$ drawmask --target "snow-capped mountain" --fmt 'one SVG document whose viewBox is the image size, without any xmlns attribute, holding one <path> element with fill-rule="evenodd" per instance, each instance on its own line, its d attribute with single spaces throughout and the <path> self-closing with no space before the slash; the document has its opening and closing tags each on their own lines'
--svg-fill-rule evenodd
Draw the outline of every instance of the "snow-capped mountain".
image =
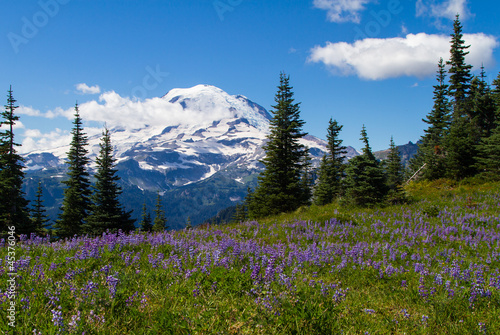
<svg viewBox="0 0 500 335">
<path fill-rule="evenodd" d="M 158 109 L 154 113 L 161 116 L 167 113 L 182 113 L 187 117 L 177 118 L 171 122 L 154 121 L 123 127 L 110 127 L 110 133 L 118 169 L 124 191 L 122 197 L 128 210 L 134 210 L 135 217 L 139 219 L 141 202 L 146 201 L 149 209 L 153 208 L 157 191 L 161 193 L 167 206 L 167 215 L 172 228 L 181 228 L 185 223 L 188 216 L 195 225 L 213 216 L 220 210 L 235 204 L 244 198 L 247 188 L 255 186 L 257 173 L 264 167 L 258 161 L 266 156 L 262 147 L 265 143 L 271 117 L 266 109 L 241 95 L 233 96 L 214 86 L 200 85 L 186 89 L 173 89 L 157 101 Z M 49 212 L 52 218 L 56 217 L 62 198 L 61 179 L 65 177 L 65 161 L 69 147 L 69 142 L 67 146 L 25 154 L 28 176 L 26 186 L 26 192 L 29 198 L 33 198 L 38 184 L 37 180 L 43 180 L 46 198 L 45 206 L 52 206 Z M 300 141 L 310 149 L 314 164 L 318 164 L 326 149 L 326 142 L 313 136 L 308 135 Z M 90 158 L 93 162 L 99 151 L 100 134 L 88 138 Z M 347 158 L 359 155 L 352 147 L 348 147 Z M 144 120 L 144 114 L 137 117 Z"/>
<path fill-rule="evenodd" d="M 229 169 L 238 169 L 246 174 L 256 172 L 260 169 L 258 162 L 265 154 L 262 148 L 268 133 L 270 114 L 264 108 L 241 95 L 233 96 L 216 87 L 208 85 L 199 85 L 191 88 L 170 90 L 162 99 L 182 110 L 202 117 L 175 124 L 150 124 L 138 129 L 129 129 L 118 127 L 110 129 L 112 142 L 115 147 L 115 156 L 118 160 L 118 167 L 128 183 L 133 184 L 142 189 L 157 190 L 166 190 L 205 180 L 217 173 Z M 33 170 L 62 167 L 70 145 L 45 152 L 37 152 L 26 155 L 28 169 Z M 311 154 L 316 158 L 322 157 L 326 149 L 324 141 L 312 136 L 307 136 L 301 141 L 311 149 Z M 100 136 L 89 137 L 90 159 L 94 159 L 99 150 Z M 357 154 L 354 149 L 349 148 L 348 158 Z"/>
</svg>

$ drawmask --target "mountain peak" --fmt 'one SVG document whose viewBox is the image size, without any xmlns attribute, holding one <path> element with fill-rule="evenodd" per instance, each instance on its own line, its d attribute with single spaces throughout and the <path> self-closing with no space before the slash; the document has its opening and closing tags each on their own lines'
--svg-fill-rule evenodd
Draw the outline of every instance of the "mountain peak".
<svg viewBox="0 0 500 335">
<path fill-rule="evenodd" d="M 228 115 L 232 118 L 244 118 L 252 125 L 260 130 L 266 131 L 268 129 L 269 121 L 271 117 L 267 110 L 252 101 L 243 95 L 231 95 L 216 86 L 203 84 L 194 86 L 190 88 L 178 88 L 170 90 L 165 96 L 161 97 L 168 102 L 181 105 L 184 110 L 190 110 L 205 113 L 212 113 L 215 115 Z"/>
</svg>

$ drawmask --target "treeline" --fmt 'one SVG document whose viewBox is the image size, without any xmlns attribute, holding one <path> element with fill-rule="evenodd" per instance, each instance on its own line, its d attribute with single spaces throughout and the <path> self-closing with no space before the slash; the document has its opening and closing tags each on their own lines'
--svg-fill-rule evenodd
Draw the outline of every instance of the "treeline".
<svg viewBox="0 0 500 335">
<path fill-rule="evenodd" d="M 483 66 L 479 76 L 471 76 L 472 66 L 466 63 L 465 57 L 468 53 L 468 47 L 463 40 L 462 27 L 458 15 L 454 24 L 454 33 L 452 34 L 450 60 L 445 63 L 443 59 L 438 62 L 437 83 L 434 87 L 434 105 L 432 110 L 423 121 L 429 125 L 422 138 L 418 153 L 411 162 L 411 168 L 414 173 L 419 172 L 419 177 L 431 180 L 443 178 L 461 179 L 485 172 L 499 175 L 500 169 L 500 75 L 493 81 L 493 88 L 486 82 L 486 74 Z M 450 77 L 447 81 L 447 72 Z M 446 72 L 446 64 L 449 68 Z"/>
<path fill-rule="evenodd" d="M 265 167 L 258 180 L 258 185 L 255 190 L 250 190 L 244 203 L 237 206 L 233 220 L 252 219 L 293 211 L 303 206 L 308 206 L 312 204 L 326 205 L 340 198 L 347 203 L 366 206 L 386 201 L 395 202 L 403 202 L 405 198 L 402 186 L 404 179 L 404 171 L 398 150 L 391 138 L 389 158 L 383 162 L 378 161 L 373 154 L 365 126 L 361 130 L 361 140 L 364 144 L 363 153 L 348 161 L 344 158 L 347 150 L 339 136 L 343 126 L 331 118 L 327 130 L 327 153 L 323 158 L 317 171 L 313 170 L 308 148 L 300 143 L 300 139 L 307 135 L 302 130 L 304 123 L 300 118 L 299 103 L 295 103 L 289 76 L 282 73 L 273 108 L 269 136 L 265 146 L 266 156 L 261 162 Z M 313 175 L 317 175 L 316 182 Z"/>
<path fill-rule="evenodd" d="M 118 198 L 123 191 L 118 184 L 119 178 L 117 174 L 109 130 L 105 128 L 102 134 L 99 153 L 96 159 L 96 171 L 94 175 L 95 183 L 91 184 L 88 166 L 90 162 L 87 149 L 88 139 L 83 129 L 78 105 L 75 105 L 75 112 L 72 133 L 72 139 L 66 162 L 68 166 L 67 178 L 61 182 L 64 184 L 64 197 L 58 218 L 53 225 L 49 223 L 43 204 L 43 197 L 41 183 L 39 183 L 34 203 L 30 208 L 22 190 L 24 159 L 17 152 L 16 147 L 21 146 L 15 142 L 13 128 L 19 117 L 15 115 L 16 103 L 10 87 L 0 130 L 0 235 L 4 236 L 10 227 L 14 227 L 16 235 L 25 234 L 49 235 L 60 238 L 70 237 L 83 234 L 94 235 L 100 235 L 107 231 L 113 233 L 120 230 L 127 232 L 135 229 L 135 221 L 131 217 L 132 211 L 125 211 Z M 163 230 L 167 228 L 164 214 L 159 194 L 155 210 L 156 215 L 153 221 L 145 208 L 139 227 L 144 230 Z"/>
<path fill-rule="evenodd" d="M 472 66 L 465 62 L 468 46 L 464 43 L 460 19 L 457 14 L 451 39 L 450 59 L 445 63 L 442 58 L 438 64 L 437 84 L 434 91 L 434 108 L 423 121 L 429 125 L 421 139 L 418 152 L 412 160 L 408 171 L 403 168 L 398 151 L 391 137 L 390 154 L 387 160 L 380 162 L 373 155 L 366 130 L 363 125 L 360 139 L 364 144 L 362 155 L 353 158 L 347 162 L 344 157 L 346 152 L 339 135 L 343 127 L 334 120 L 330 120 L 327 133 L 328 152 L 323 158 L 317 173 L 317 181 L 313 186 L 311 167 L 308 150 L 298 141 L 306 135 L 302 130 L 304 123 L 299 116 L 299 104 L 294 102 L 288 76 L 281 74 L 280 83 L 275 99 L 276 103 L 272 112 L 271 129 L 265 149 L 266 157 L 261 161 L 266 169 L 260 174 L 258 187 L 249 193 L 244 203 L 239 205 L 233 220 L 252 219 L 292 211 L 311 204 L 324 205 L 339 199 L 346 204 L 365 206 L 381 203 L 398 203 L 406 200 L 402 186 L 406 179 L 429 179 L 450 178 L 458 180 L 487 172 L 497 175 L 500 171 L 500 74 L 493 84 L 493 89 L 488 85 L 483 67 L 479 76 L 472 76 Z M 449 82 L 445 81 L 449 73 Z"/>
</svg>

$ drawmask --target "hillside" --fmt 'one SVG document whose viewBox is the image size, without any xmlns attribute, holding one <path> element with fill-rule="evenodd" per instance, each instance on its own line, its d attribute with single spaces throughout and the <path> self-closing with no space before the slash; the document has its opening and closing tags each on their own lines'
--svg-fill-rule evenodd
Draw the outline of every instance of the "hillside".
<svg viewBox="0 0 500 335">
<path fill-rule="evenodd" d="M 408 205 L 369 209 L 340 207 L 336 204 L 300 210 L 294 213 L 257 222 L 246 222 L 224 226 L 204 226 L 194 229 L 151 234 L 113 235 L 53 242 L 41 239 L 23 239 L 17 244 L 15 267 L 19 276 L 17 291 L 20 300 L 16 322 L 20 333 L 50 334 L 64 331 L 115 334 L 214 334 L 218 333 L 251 334 L 451 334 L 500 333 L 500 291 L 500 183 L 489 183 L 478 185 L 439 181 L 431 183 L 412 183 L 406 190 L 414 201 Z M 0 259 L 6 259 L 7 249 L 4 242 L 0 247 Z M 7 262 L 0 263 L 2 277 L 7 271 Z M 8 330 L 4 322 L 0 330 Z"/>
</svg>

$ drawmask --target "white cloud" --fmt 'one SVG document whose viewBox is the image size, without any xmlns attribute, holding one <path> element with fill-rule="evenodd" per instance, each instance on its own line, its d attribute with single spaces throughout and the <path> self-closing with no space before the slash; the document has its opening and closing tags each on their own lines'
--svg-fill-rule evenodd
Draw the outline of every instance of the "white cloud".
<svg viewBox="0 0 500 335">
<path fill-rule="evenodd" d="M 418 0 L 416 4 L 417 16 L 428 16 L 436 18 L 446 18 L 452 20 L 454 20 L 457 14 L 460 14 L 461 19 L 467 19 L 471 15 L 468 9 L 467 4 L 467 0 L 449 0 L 438 2 L 435 0 Z"/>
<path fill-rule="evenodd" d="M 313 5 L 319 9 L 326 10 L 328 19 L 332 22 L 342 23 L 343 22 L 349 22 L 360 23 L 360 17 L 359 13 L 365 9 L 365 5 L 371 2 L 373 2 L 376 0 L 314 0 Z"/>
<path fill-rule="evenodd" d="M 76 89 L 82 94 L 99 94 L 101 91 L 99 86 L 97 85 L 89 87 L 88 85 L 84 83 L 81 83 L 76 85 Z"/>
<path fill-rule="evenodd" d="M 327 42 L 326 46 L 317 46 L 312 49 L 308 61 L 325 64 L 335 75 L 355 75 L 363 79 L 372 80 L 380 80 L 405 76 L 411 76 L 421 78 L 435 74 L 438 58 L 449 59 L 450 39 L 449 35 L 430 35 L 423 33 L 418 34 L 408 34 L 405 38 L 371 39 L 364 39 L 351 44 L 343 42 L 335 43 Z M 483 64 L 488 67 L 494 63 L 493 50 L 499 45 L 495 37 L 480 33 L 478 34 L 463 34 L 466 44 L 471 44 L 470 53 L 467 57 L 466 61 L 478 69 Z"/>
<path fill-rule="evenodd" d="M 123 97 L 112 91 L 101 94 L 98 100 L 93 100 L 79 105 L 80 116 L 85 123 L 96 122 L 100 124 L 101 128 L 95 127 L 85 127 L 84 130 L 89 137 L 102 134 L 102 125 L 106 124 L 108 128 L 119 127 L 132 130 L 142 128 L 147 125 L 152 126 L 159 126 L 166 125 L 173 126 L 181 124 L 192 124 L 194 119 L 198 124 L 211 123 L 215 120 L 231 117 L 231 110 L 222 108 L 214 110 L 212 105 L 208 114 L 205 109 L 184 108 L 178 103 L 170 103 L 167 99 L 153 98 L 140 101 L 127 97 Z M 32 151 L 53 149 L 67 145 L 71 140 L 70 132 L 58 130 L 47 133 L 43 133 L 35 129 L 27 129 L 24 134 L 25 138 L 22 143 L 22 152 L 27 153 Z M 23 111 L 32 115 L 50 118 L 58 116 L 73 120 L 75 111 L 73 107 L 67 109 L 57 108 L 53 111 L 42 113 L 26 106 Z"/>
<path fill-rule="evenodd" d="M 55 130 L 48 133 L 43 133 L 37 129 L 26 129 L 22 143 L 21 150 L 19 150 L 23 153 L 27 153 L 35 151 L 51 149 L 67 146 L 71 141 L 72 136 L 69 131 L 63 131 L 57 127 Z"/>
</svg>

